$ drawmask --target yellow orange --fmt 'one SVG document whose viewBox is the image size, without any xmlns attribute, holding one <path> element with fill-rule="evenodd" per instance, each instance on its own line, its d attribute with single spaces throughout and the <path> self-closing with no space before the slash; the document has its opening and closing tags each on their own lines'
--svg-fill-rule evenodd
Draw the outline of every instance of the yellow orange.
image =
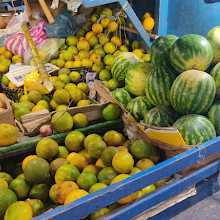
<svg viewBox="0 0 220 220">
<path fill-rule="evenodd" d="M 118 26 L 117 22 L 113 21 L 109 22 L 108 26 L 108 30 L 111 32 L 115 32 L 118 28 Z"/>
<path fill-rule="evenodd" d="M 36 155 L 31 155 L 27 156 L 24 160 L 23 159 L 22 166 L 23 171 L 25 167 L 28 162 L 33 159 L 39 157 Z"/>
<path fill-rule="evenodd" d="M 108 25 L 110 21 L 111 23 L 111 20 L 107 17 L 103 18 L 101 20 L 101 24 L 105 29 Z"/>
<path fill-rule="evenodd" d="M 111 42 L 117 46 L 119 47 L 123 44 L 122 43 L 121 39 L 117 36 L 114 36 L 111 38 Z"/>
<path fill-rule="evenodd" d="M 70 162 L 77 153 L 73 152 L 69 154 L 66 159 L 67 163 L 71 163 Z"/>
<path fill-rule="evenodd" d="M 139 192 L 139 191 L 136 192 L 118 201 L 116 201 L 120 204 L 126 204 L 131 202 L 137 199 Z M 131 176 L 127 174 L 121 174 L 117 176 L 112 180 L 111 184 L 116 183 L 129 177 Z"/>
<path fill-rule="evenodd" d="M 32 112 L 38 111 L 43 109 L 47 109 L 48 108 L 44 105 L 37 105 L 33 107 Z"/>
<path fill-rule="evenodd" d="M 101 56 L 100 55 L 96 53 L 92 53 L 90 57 L 90 60 L 94 63 L 99 63 L 101 60 Z"/>
<path fill-rule="evenodd" d="M 96 23 L 92 25 L 92 30 L 95 34 L 99 34 L 103 32 L 103 27 L 100 23 Z"/>
<path fill-rule="evenodd" d="M 87 33 L 85 39 L 86 37 L 87 42 L 88 41 L 90 37 L 95 36 L 95 33 L 92 31 L 91 31 Z"/>
<path fill-rule="evenodd" d="M 154 27 L 155 23 L 153 18 L 152 17 L 148 17 L 143 20 L 143 25 L 146 31 L 151 31 Z"/>
</svg>

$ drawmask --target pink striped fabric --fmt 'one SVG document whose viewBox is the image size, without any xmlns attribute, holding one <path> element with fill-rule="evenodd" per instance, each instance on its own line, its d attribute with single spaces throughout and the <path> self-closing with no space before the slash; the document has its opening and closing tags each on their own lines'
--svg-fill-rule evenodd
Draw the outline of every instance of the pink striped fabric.
<svg viewBox="0 0 220 220">
<path fill-rule="evenodd" d="M 24 34 L 25 33 L 16 33 L 18 34 L 11 35 L 6 39 L 5 43 L 5 47 L 13 53 L 22 57 L 23 58 L 24 58 L 25 50 L 26 52 L 29 48 L 29 46 Z M 41 43 L 46 39 L 48 39 L 48 38 L 44 30 L 44 28 L 47 23 L 46 21 L 42 20 L 43 21 L 39 21 L 39 23 L 34 27 L 30 30 L 30 35 L 31 33 L 32 38 L 36 45 L 40 44 Z"/>
</svg>

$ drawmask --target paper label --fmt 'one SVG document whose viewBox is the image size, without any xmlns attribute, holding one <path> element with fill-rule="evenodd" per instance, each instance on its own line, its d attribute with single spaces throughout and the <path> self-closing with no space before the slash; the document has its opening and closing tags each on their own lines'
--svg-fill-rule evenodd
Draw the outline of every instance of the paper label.
<svg viewBox="0 0 220 220">
<path fill-rule="evenodd" d="M 67 3 L 67 9 L 70 11 L 74 12 L 78 12 L 78 10 L 79 6 L 83 3 L 82 2 L 81 0 L 69 0 Z"/>
<path fill-rule="evenodd" d="M 22 65 L 11 65 L 9 71 L 6 75 L 7 77 L 16 87 L 20 87 L 24 85 L 24 78 L 32 72 L 32 71 L 37 70 L 37 68 L 36 66 Z M 59 68 L 49 63 L 44 65 L 47 72 L 49 74 L 59 69 Z"/>
<path fill-rule="evenodd" d="M 53 0 L 52 3 L 51 7 L 49 8 L 54 9 L 58 8 L 59 2 L 59 0 Z"/>
<path fill-rule="evenodd" d="M 24 78 L 33 71 L 37 69 L 37 67 L 26 65 L 22 65 L 24 66 L 9 67 L 15 70 L 10 70 L 6 75 L 9 80 L 17 87 L 20 87 L 24 85 Z M 14 66 L 13 64 L 12 66 Z"/>
</svg>

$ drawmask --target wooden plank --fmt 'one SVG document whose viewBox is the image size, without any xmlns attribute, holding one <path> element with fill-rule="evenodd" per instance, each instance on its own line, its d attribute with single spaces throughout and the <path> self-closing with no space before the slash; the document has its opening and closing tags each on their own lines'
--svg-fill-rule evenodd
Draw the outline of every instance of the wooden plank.
<svg viewBox="0 0 220 220">
<path fill-rule="evenodd" d="M 139 34 L 137 30 L 123 26 L 119 27 L 123 30 L 136 34 Z M 147 32 L 147 34 L 148 34 L 150 38 L 155 39 L 156 39 L 160 36 L 153 34 Z"/>
</svg>

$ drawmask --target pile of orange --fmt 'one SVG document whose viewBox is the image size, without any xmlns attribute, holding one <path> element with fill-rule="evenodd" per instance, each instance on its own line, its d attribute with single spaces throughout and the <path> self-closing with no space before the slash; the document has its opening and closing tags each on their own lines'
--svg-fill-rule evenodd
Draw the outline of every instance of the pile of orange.
<svg viewBox="0 0 220 220">
<path fill-rule="evenodd" d="M 125 179 L 135 174 L 151 167 L 160 160 L 160 153 L 152 146 L 141 140 L 127 140 L 123 134 L 111 129 L 102 136 L 96 133 L 85 136 L 81 131 L 73 131 L 68 134 L 65 139 L 65 146 L 59 146 L 57 142 L 49 138 L 45 138 L 39 141 L 36 147 L 36 155 L 30 155 L 24 158 L 23 162 L 16 165 L 16 171 L 14 170 L 9 174 L 5 172 L 0 172 L 0 210 L 0 217 L 5 215 L 4 219 L 11 219 L 15 216 L 20 219 L 30 219 L 35 216 L 42 214 L 44 211 L 44 202 L 49 200 L 58 206 L 69 203 L 82 197 Z M 100 217 L 119 207 L 121 205 L 126 204 L 156 189 L 157 184 L 162 185 L 167 182 L 163 180 L 164 182 L 156 183 L 121 199 L 116 203 L 95 212 L 91 215 L 91 219 L 96 219 L 96 216 Z M 25 199 L 30 198 L 30 200 Z"/>
</svg>

